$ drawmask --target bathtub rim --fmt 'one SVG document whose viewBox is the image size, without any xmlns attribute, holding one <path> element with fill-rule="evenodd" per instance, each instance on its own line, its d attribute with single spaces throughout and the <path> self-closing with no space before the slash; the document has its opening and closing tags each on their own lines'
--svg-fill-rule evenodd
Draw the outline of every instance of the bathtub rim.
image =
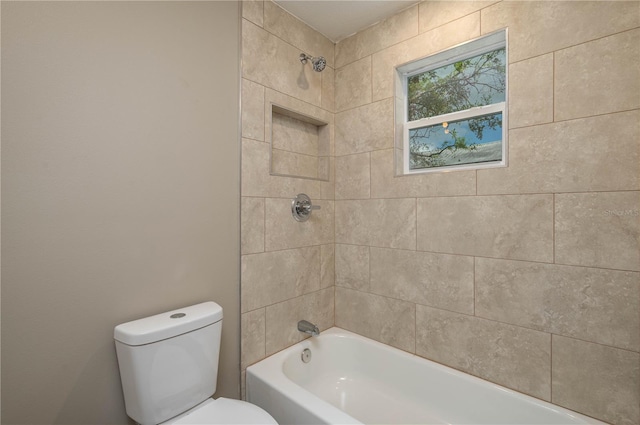
<svg viewBox="0 0 640 425">
<path fill-rule="evenodd" d="M 447 373 L 461 379 L 480 383 L 500 392 L 505 392 L 514 397 L 532 402 L 543 408 L 556 411 L 582 421 L 586 424 L 596 424 L 607 425 L 607 423 L 586 415 L 501 385 L 437 362 L 383 343 L 339 327 L 335 326 L 321 332 L 319 336 L 307 338 L 297 343 L 271 355 L 253 364 L 246 369 L 246 397 L 248 401 L 253 403 L 250 387 L 250 380 L 256 379 L 267 385 L 271 390 L 275 391 L 292 403 L 301 405 L 313 415 L 328 420 L 321 423 L 336 424 L 363 424 L 345 412 L 314 394 L 288 378 L 285 374 L 283 369 L 284 363 L 291 355 L 306 348 L 311 348 L 315 338 L 345 338 L 359 341 L 403 358 L 409 359 L 413 362 L 426 362 L 443 369 Z M 265 408 L 257 402 L 260 407 Z"/>
</svg>

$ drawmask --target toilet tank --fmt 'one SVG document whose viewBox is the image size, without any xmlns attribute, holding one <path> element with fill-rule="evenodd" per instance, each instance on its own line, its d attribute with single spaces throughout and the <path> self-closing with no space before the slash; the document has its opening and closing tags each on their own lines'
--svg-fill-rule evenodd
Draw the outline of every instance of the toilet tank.
<svg viewBox="0 0 640 425">
<path fill-rule="evenodd" d="M 192 306 L 125 323 L 115 327 L 114 336 L 127 414 L 139 424 L 158 424 L 186 411 L 212 396 L 216 388 L 222 321 L 222 308 L 214 302 L 206 302 Z"/>
</svg>

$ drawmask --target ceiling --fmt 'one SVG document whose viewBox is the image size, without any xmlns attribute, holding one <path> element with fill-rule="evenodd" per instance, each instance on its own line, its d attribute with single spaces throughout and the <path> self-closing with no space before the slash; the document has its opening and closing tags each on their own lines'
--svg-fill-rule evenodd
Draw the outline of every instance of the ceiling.
<svg viewBox="0 0 640 425">
<path fill-rule="evenodd" d="M 334 42 L 337 42 L 402 10 L 420 1 L 414 0 L 281 0 L 274 0 L 277 4 Z"/>
</svg>

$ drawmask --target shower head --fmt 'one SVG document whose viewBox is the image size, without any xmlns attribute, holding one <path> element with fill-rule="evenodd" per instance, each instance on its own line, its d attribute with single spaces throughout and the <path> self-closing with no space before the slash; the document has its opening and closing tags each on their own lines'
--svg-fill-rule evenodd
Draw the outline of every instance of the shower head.
<svg viewBox="0 0 640 425">
<path fill-rule="evenodd" d="M 302 64 L 305 64 L 310 60 L 312 64 L 312 68 L 317 72 L 320 72 L 324 70 L 326 66 L 326 62 L 325 58 L 321 56 L 317 57 L 312 57 L 304 53 L 301 53 L 299 57 L 300 60 Z"/>
<path fill-rule="evenodd" d="M 325 69 L 326 65 L 326 61 L 324 57 L 320 56 L 321 57 L 316 57 L 312 58 L 312 66 L 314 70 L 314 71 L 319 72 L 323 71 Z"/>
</svg>

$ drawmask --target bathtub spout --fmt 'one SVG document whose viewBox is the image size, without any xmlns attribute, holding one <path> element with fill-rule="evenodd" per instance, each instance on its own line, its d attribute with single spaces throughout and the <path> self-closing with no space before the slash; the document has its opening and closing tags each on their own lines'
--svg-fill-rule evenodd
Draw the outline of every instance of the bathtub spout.
<svg viewBox="0 0 640 425">
<path fill-rule="evenodd" d="M 300 332 L 306 333 L 312 336 L 317 336 L 321 333 L 320 332 L 317 326 L 305 320 L 301 320 L 300 322 L 299 320 L 297 327 Z"/>
</svg>

